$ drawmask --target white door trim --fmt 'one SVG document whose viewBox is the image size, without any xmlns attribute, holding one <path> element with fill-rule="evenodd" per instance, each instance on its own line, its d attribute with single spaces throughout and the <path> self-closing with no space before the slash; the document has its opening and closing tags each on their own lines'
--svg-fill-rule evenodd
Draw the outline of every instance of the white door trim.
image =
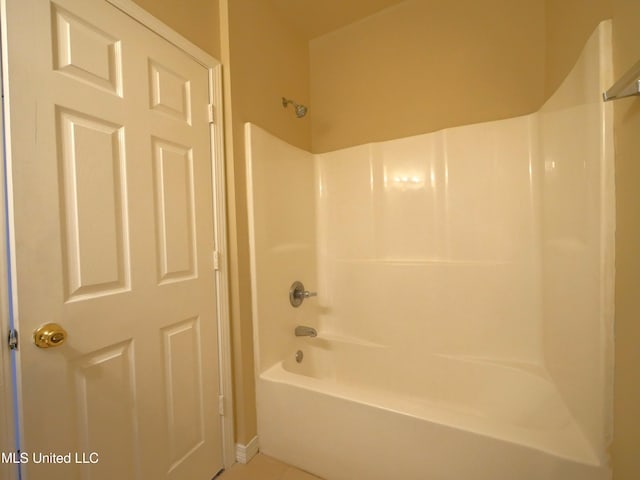
<svg viewBox="0 0 640 480">
<path fill-rule="evenodd" d="M 219 342 L 220 391 L 223 396 L 222 437 L 224 466 L 228 468 L 235 462 L 233 399 L 231 368 L 231 347 L 227 245 L 225 170 L 222 103 L 223 99 L 222 84 L 222 67 L 220 62 L 130 0 L 104 0 L 189 55 L 209 71 L 209 97 L 214 110 L 214 122 L 211 126 L 212 180 L 214 208 L 214 237 L 219 260 L 219 267 L 216 273 L 216 288 Z M 6 338 L 9 326 L 9 294 L 8 273 L 5 256 L 7 232 L 7 221 L 5 213 L 6 180 L 4 167 L 5 161 L 3 148 L 0 170 L 0 266 L 0 335 L 1 348 L 0 379 L 7 387 L 11 386 L 10 358 Z M 5 428 L 0 422 L 0 451 L 15 451 L 13 440 L 15 429 L 13 417 L 13 393 L 11 388 L 4 388 L 1 400 L 7 420 Z M 0 0 L 0 7 L 2 43 L 2 63 L 4 72 L 7 55 L 6 22 L 6 0 Z M 4 126 L 0 118 L 0 127 L 6 133 L 5 138 L 9 140 L 10 118 Z M 16 469 L 10 469 L 8 480 L 16 480 Z M 8 112 L 9 98 L 6 94 L 3 101 L 5 110 Z"/>
<path fill-rule="evenodd" d="M 227 468 L 236 462 L 235 447 L 234 412 L 232 374 L 231 331 L 229 296 L 229 280 L 227 238 L 226 174 L 225 170 L 223 113 L 222 100 L 223 96 L 222 81 L 222 66 L 219 65 L 210 70 L 210 81 L 211 95 L 213 99 L 214 122 L 211 126 L 212 131 L 211 136 L 213 160 L 212 170 L 213 176 L 215 240 L 219 263 L 216 281 L 217 295 L 219 345 L 220 390 L 223 394 L 223 454 L 224 464 Z"/>
<path fill-rule="evenodd" d="M 14 404 L 11 359 L 11 353 L 8 346 L 8 334 L 10 327 L 10 296 L 8 278 L 9 272 L 7 262 L 7 235 L 6 226 L 8 220 L 6 214 L 7 210 L 5 190 L 5 146 L 0 145 L 0 211 L 0 345 L 0 401 L 2 405 L 0 409 L 0 452 L 13 452 L 17 451 L 15 439 Z M 0 477 L 10 480 L 17 480 L 17 468 L 10 464 L 0 464 Z M 4 15 L 2 15 L 2 25 L 0 29 L 2 33 L 2 59 L 6 58 L 4 35 Z M 4 132 L 5 125 L 2 111 L 0 111 L 0 132 Z M 4 65 L 0 71 L 0 81 L 4 94 Z"/>
</svg>

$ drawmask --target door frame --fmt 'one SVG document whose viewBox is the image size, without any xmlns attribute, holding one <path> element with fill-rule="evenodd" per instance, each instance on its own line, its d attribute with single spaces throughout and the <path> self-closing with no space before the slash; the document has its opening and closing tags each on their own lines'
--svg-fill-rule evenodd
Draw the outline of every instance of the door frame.
<svg viewBox="0 0 640 480">
<path fill-rule="evenodd" d="M 14 396 L 12 366 L 12 354 L 8 347 L 8 335 L 11 325 L 10 316 L 11 312 L 9 298 L 10 298 L 9 283 L 7 231 L 7 204 L 5 176 L 6 168 L 5 157 L 6 143 L 3 138 L 0 147 L 0 205 L 0 400 L 2 404 L 0 410 L 0 452 L 13 452 L 17 451 L 15 439 L 16 427 L 14 419 Z M 17 480 L 17 469 L 8 464 L 0 464 L 0 476 L 9 480 Z M 0 29 L 2 48 L 1 59 L 6 58 L 5 51 L 5 36 L 4 14 L 2 12 Z M 5 132 L 5 121 L 4 116 L 5 102 L 3 98 L 0 110 L 0 134 L 4 136 Z M 0 66 L 0 87 L 4 96 L 4 61 Z"/>
<path fill-rule="evenodd" d="M 222 432 L 223 464 L 226 469 L 236 462 L 234 431 L 233 394 L 231 367 L 231 346 L 227 231 L 223 110 L 222 63 L 194 44 L 130 0 L 100 0 L 108 3 L 178 48 L 209 71 L 209 100 L 213 107 L 213 123 L 210 123 L 214 236 L 217 261 L 215 294 L 217 309 L 219 351 L 220 395 L 220 409 Z M 7 227 L 13 224 L 11 191 L 7 191 L 7 176 L 11 170 L 9 99 L 4 76 L 6 69 L 7 50 L 6 25 L 7 0 L 0 0 L 0 27 L 2 58 L 0 73 L 3 97 L 0 119 L 0 132 L 4 136 L 0 152 L 0 259 L 0 384 L 5 386 L 0 392 L 0 452 L 16 452 L 15 433 L 20 429 L 14 417 L 14 400 L 17 396 L 12 383 L 11 353 L 8 348 L 7 333 L 10 327 L 11 303 L 13 295 L 10 278 L 15 278 L 15 266 L 13 234 Z M 0 464 L 0 474 L 10 480 L 17 480 L 17 468 L 10 468 L 10 464 Z M 29 334 L 19 331 L 26 340 Z"/>
</svg>

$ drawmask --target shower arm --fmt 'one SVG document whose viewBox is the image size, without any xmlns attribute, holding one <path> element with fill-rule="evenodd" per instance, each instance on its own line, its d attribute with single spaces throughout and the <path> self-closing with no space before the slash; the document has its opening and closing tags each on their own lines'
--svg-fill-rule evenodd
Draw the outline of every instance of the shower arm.
<svg viewBox="0 0 640 480">
<path fill-rule="evenodd" d="M 282 104 L 285 109 L 290 104 L 292 104 L 295 110 L 295 113 L 298 118 L 301 118 L 305 116 L 308 110 L 308 107 L 304 105 L 298 103 L 291 99 L 288 99 L 284 97 L 280 97 L 282 98 Z"/>
</svg>

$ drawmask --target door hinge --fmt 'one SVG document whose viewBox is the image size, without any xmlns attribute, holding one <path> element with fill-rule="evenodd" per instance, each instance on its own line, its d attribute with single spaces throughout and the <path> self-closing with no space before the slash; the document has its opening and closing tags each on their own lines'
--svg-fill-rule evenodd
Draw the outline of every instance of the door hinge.
<svg viewBox="0 0 640 480">
<path fill-rule="evenodd" d="M 215 250 L 213 253 L 213 267 L 215 271 L 219 271 L 220 269 L 220 256 L 219 251 Z"/>
<path fill-rule="evenodd" d="M 11 329 L 9 330 L 8 339 L 8 345 L 10 350 L 17 350 L 18 348 L 18 333 L 16 329 Z"/>
<path fill-rule="evenodd" d="M 208 104 L 208 120 L 210 124 L 214 124 L 215 122 L 215 109 L 213 104 Z"/>
<path fill-rule="evenodd" d="M 223 395 L 219 395 L 219 414 L 220 416 L 224 416 L 225 414 L 224 401 L 224 397 Z"/>
</svg>

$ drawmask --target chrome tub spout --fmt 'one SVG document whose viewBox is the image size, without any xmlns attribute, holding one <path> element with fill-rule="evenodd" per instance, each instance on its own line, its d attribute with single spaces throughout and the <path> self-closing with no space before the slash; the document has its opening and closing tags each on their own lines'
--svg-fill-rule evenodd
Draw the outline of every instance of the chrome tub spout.
<svg viewBox="0 0 640 480">
<path fill-rule="evenodd" d="M 298 336 L 302 336 L 315 337 L 317 336 L 317 332 L 315 328 L 310 327 L 306 326 L 297 326 L 295 329 L 295 335 Z"/>
</svg>

